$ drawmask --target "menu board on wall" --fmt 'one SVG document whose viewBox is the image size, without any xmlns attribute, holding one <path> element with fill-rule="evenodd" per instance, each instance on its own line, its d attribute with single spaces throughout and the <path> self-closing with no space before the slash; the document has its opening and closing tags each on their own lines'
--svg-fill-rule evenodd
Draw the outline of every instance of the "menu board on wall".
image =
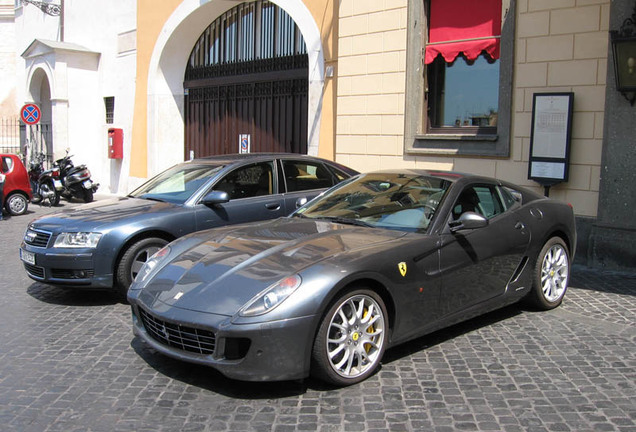
<svg viewBox="0 0 636 432">
<path fill-rule="evenodd" d="M 569 157 L 571 136 L 573 104 L 574 93 L 534 93 L 533 100 L 532 121 L 530 151 L 528 178 L 536 181 L 545 186 L 553 185 L 568 180 Z"/>
</svg>

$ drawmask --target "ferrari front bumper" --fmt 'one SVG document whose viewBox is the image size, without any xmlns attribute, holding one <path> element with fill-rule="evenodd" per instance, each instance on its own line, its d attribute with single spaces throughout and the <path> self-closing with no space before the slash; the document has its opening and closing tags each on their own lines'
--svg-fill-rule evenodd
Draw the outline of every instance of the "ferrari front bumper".
<svg viewBox="0 0 636 432">
<path fill-rule="evenodd" d="M 278 381 L 300 379 L 309 375 L 311 348 L 315 323 L 315 316 L 310 316 L 253 324 L 231 324 L 229 317 L 175 308 L 169 308 L 163 311 L 149 310 L 132 301 L 133 331 L 141 340 L 159 352 L 170 357 L 184 361 L 210 366 L 229 378 L 247 381 Z"/>
</svg>

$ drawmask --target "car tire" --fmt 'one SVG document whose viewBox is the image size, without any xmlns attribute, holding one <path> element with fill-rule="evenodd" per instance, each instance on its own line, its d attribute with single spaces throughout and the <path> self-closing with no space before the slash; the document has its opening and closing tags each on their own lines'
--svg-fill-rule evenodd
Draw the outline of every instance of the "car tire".
<svg viewBox="0 0 636 432">
<path fill-rule="evenodd" d="M 340 386 L 346 386 L 358 383 L 369 377 L 378 369 L 387 344 L 388 336 L 388 315 L 384 302 L 378 294 L 370 290 L 364 289 L 358 289 L 349 292 L 337 298 L 333 303 L 321 321 L 313 346 L 312 355 L 312 375 L 328 383 Z"/>
<path fill-rule="evenodd" d="M 533 278 L 533 284 L 528 300 L 535 306 L 542 310 L 549 310 L 557 307 L 561 304 L 569 283 L 570 271 L 570 257 L 567 245 L 560 237 L 553 237 L 547 241 L 539 253 L 535 267 Z"/>
<path fill-rule="evenodd" d="M 150 237 L 139 240 L 128 247 L 124 252 L 117 266 L 116 277 L 116 284 L 119 292 L 124 296 L 126 295 L 129 287 L 137 274 L 145 262 L 156 252 L 162 248 L 169 242 L 164 239 L 155 237 Z"/>
<path fill-rule="evenodd" d="M 5 208 L 7 212 L 13 216 L 17 216 L 22 215 L 26 213 L 28 209 L 28 200 L 25 196 L 20 193 L 13 193 L 6 198 Z"/>
</svg>

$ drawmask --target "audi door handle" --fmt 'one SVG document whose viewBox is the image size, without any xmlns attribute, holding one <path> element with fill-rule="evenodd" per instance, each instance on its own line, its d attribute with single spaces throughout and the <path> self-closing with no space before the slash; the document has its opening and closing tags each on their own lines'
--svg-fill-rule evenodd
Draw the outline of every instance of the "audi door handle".
<svg viewBox="0 0 636 432">
<path fill-rule="evenodd" d="M 269 203 L 264 206 L 269 210 L 279 210 L 281 206 L 280 203 Z"/>
</svg>

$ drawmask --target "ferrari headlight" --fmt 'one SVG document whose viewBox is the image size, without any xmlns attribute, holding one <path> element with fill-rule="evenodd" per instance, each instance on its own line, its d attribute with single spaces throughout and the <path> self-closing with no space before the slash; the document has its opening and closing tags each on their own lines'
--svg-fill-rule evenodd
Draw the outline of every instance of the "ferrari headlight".
<svg viewBox="0 0 636 432">
<path fill-rule="evenodd" d="M 137 275 L 134 282 L 138 282 L 139 283 L 144 282 L 156 267 L 164 258 L 168 256 L 170 252 L 170 246 L 165 246 L 150 257 L 144 264 Z M 137 287 L 137 285 L 131 285 L 131 289 L 135 289 L 132 286 Z"/>
<path fill-rule="evenodd" d="M 254 316 L 261 315 L 268 312 L 273 309 L 281 303 L 295 291 L 301 284 L 301 277 L 298 275 L 293 275 L 285 278 L 272 285 L 260 293 L 247 303 L 245 307 L 240 311 L 240 315 L 245 316 Z"/>
<path fill-rule="evenodd" d="M 54 247 L 61 248 L 96 248 L 102 236 L 102 233 L 86 232 L 63 232 L 57 236 Z"/>
</svg>

